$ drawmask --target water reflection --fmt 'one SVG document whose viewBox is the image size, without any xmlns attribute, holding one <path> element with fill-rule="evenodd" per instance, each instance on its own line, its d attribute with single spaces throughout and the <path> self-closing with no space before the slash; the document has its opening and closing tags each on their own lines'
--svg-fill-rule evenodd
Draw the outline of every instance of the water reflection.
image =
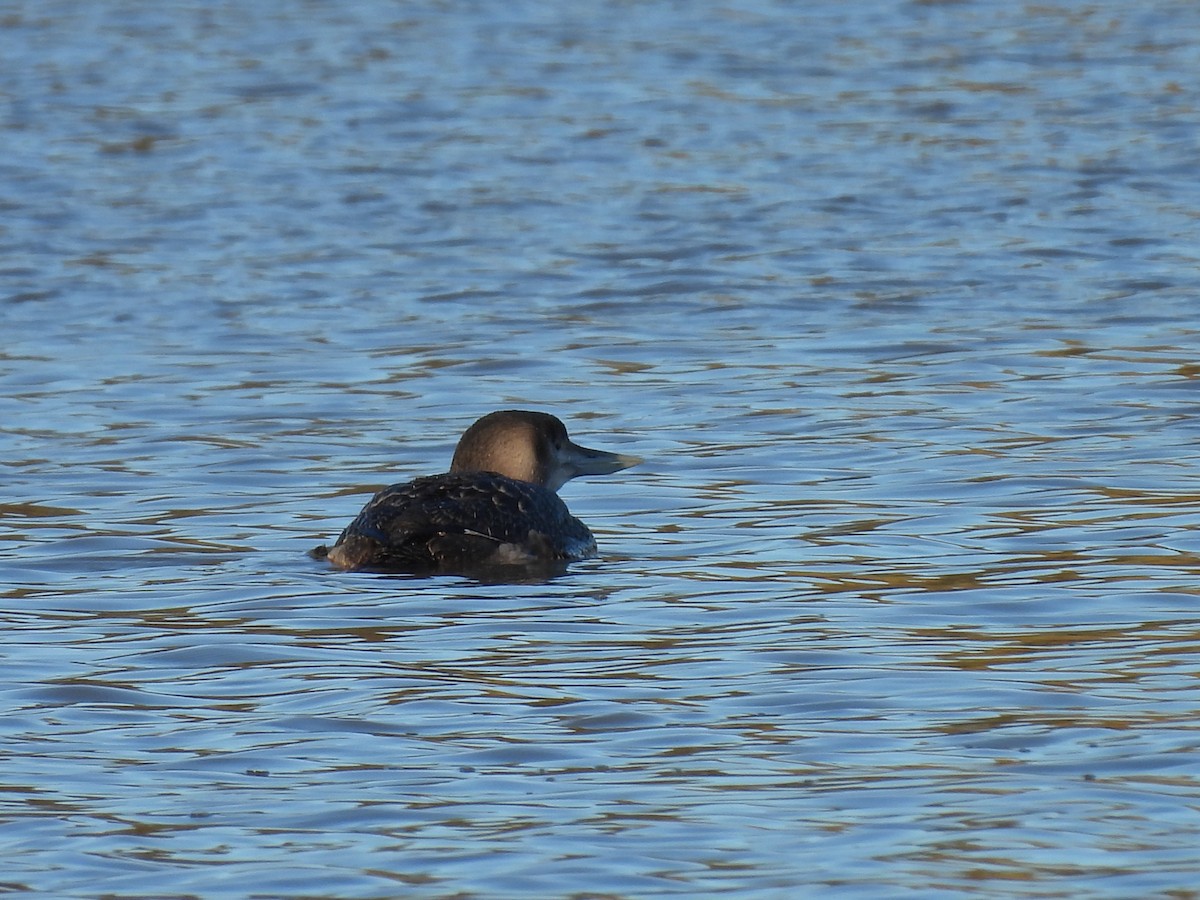
<svg viewBox="0 0 1200 900">
<path fill-rule="evenodd" d="M 503 14 L 425 4 L 211 10 L 182 4 L 53 4 L 0 21 L 6 147 L 0 253 L 3 614 L 6 885 L 34 894 L 211 894 L 236 881 L 271 895 L 561 896 L 586 886 L 607 895 L 1049 896 L 1168 896 L 1195 884 L 1196 487 L 1194 111 L 1180 73 L 1198 70 L 1195 4 L 1023 6 L 980 3 L 697 7 L 505 5 Z M 569 484 L 563 496 L 595 532 L 604 556 L 525 583 L 331 575 L 303 553 L 344 526 L 373 488 L 444 468 L 458 426 L 484 411 L 515 406 L 553 410 L 653 461 L 614 485 Z"/>
</svg>

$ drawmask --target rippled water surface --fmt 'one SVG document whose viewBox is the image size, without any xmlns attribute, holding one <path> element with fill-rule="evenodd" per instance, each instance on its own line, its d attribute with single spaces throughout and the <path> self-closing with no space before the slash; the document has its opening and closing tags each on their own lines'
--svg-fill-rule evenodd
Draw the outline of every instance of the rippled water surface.
<svg viewBox="0 0 1200 900">
<path fill-rule="evenodd" d="M 1200 362 L 1198 328 L 1200 6 L 1192 2 L 632 3 L 51 2 L 0 4 L 0 484 L 0 571 L 4 632 L 0 890 L 46 896 L 639 897 L 1191 897 L 1200 883 Z M 460 431 L 482 412 L 513 406 L 555 411 L 585 444 L 646 457 L 635 470 L 567 485 L 563 498 L 596 531 L 603 554 L 550 581 L 511 584 L 331 573 L 304 553 L 337 533 L 378 485 L 444 469 Z"/>
</svg>

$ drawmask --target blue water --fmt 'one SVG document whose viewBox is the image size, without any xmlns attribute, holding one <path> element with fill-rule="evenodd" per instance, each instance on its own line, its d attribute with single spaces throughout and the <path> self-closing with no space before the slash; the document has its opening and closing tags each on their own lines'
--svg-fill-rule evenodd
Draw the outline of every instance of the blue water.
<svg viewBox="0 0 1200 900">
<path fill-rule="evenodd" d="M 1200 884 L 1198 327 L 1200 6 L 1190 3 L 810 3 L 209 4 L 111 1 L 0 6 L 0 578 L 3 642 L 0 890 L 41 896 L 490 897 L 1183 897 Z M 583 444 L 644 456 L 641 467 L 565 486 L 562 497 L 597 534 L 602 554 L 547 582 L 504 584 L 333 573 L 304 554 L 337 534 L 379 485 L 446 469 L 457 435 L 481 413 L 510 406 L 554 411 Z"/>
</svg>

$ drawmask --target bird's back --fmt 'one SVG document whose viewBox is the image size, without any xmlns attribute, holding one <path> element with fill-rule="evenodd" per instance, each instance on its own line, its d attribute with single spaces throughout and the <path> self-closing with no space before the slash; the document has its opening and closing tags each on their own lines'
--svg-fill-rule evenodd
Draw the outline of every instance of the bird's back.
<svg viewBox="0 0 1200 900">
<path fill-rule="evenodd" d="M 430 476 L 385 488 L 372 498 L 329 551 L 328 559 L 343 569 L 374 569 L 396 571 L 462 570 L 501 565 L 528 565 L 586 558 L 596 554 L 595 540 L 584 524 L 572 516 L 558 494 L 541 486 L 489 472 L 470 472 Z"/>
</svg>

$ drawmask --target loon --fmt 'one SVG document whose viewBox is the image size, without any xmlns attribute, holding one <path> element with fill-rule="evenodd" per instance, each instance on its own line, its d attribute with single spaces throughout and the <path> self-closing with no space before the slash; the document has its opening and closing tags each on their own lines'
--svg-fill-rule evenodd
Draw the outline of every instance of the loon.
<svg viewBox="0 0 1200 900">
<path fill-rule="evenodd" d="M 341 534 L 332 548 L 318 547 L 312 553 L 341 569 L 418 573 L 461 572 L 503 566 L 559 565 L 597 555 L 596 541 L 586 526 L 571 514 L 556 492 L 568 480 L 579 475 L 603 475 L 623 470 L 642 461 L 637 457 L 585 448 L 572 442 L 563 423 L 551 414 L 520 410 L 503 410 L 487 414 L 469 427 L 458 443 L 448 473 L 423 477 L 380 490 Z"/>
</svg>

